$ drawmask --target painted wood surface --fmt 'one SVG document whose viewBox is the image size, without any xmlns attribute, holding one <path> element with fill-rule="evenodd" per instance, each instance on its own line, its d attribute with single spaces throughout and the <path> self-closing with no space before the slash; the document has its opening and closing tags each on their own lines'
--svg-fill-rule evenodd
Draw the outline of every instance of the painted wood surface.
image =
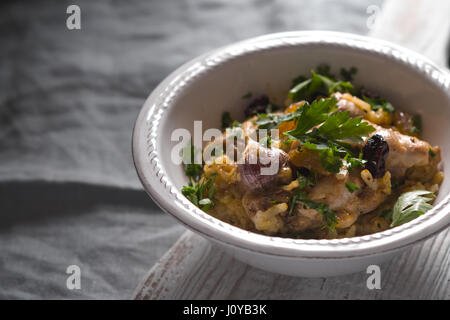
<svg viewBox="0 0 450 320">
<path fill-rule="evenodd" d="M 170 250 L 156 263 L 136 290 L 134 299 L 450 299 L 450 229 L 443 232 L 414 247 L 381 266 L 381 290 L 368 290 L 366 282 L 369 275 L 364 271 L 359 273 L 344 276 L 328 278 L 298 278 L 271 273 L 254 268 L 236 260 L 205 239 L 187 230 Z M 392 41 L 410 48 L 426 55 L 442 66 L 447 59 L 446 50 L 450 33 L 450 21 L 448 17 L 450 10 L 450 1 L 400 0 L 386 2 L 377 18 L 370 35 Z"/>
</svg>

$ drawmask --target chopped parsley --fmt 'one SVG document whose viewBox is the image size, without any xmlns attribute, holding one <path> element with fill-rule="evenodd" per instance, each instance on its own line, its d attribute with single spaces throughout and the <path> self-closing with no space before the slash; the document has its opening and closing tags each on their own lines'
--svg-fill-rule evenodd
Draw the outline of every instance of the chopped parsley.
<svg viewBox="0 0 450 320">
<path fill-rule="evenodd" d="M 347 69 L 341 69 L 341 76 L 343 80 L 338 80 L 330 71 L 330 66 L 323 64 L 316 68 L 317 72 L 314 70 L 311 71 L 311 77 L 301 76 L 294 79 L 291 90 L 289 92 L 288 96 L 293 102 L 298 101 L 305 100 L 310 102 L 320 97 L 327 97 L 335 92 L 348 92 L 355 95 L 358 92 L 350 82 L 358 70 L 354 67 Z"/>
<path fill-rule="evenodd" d="M 204 179 L 200 182 L 197 182 L 194 180 L 192 178 L 188 186 L 184 186 L 181 191 L 183 195 L 187 198 L 195 205 L 204 211 L 208 211 L 214 204 L 212 200 L 215 193 L 215 187 L 213 179 L 217 174 L 212 174 L 208 179 Z"/>
<path fill-rule="evenodd" d="M 311 78 L 304 80 L 293 87 L 289 92 L 288 97 L 293 101 L 302 101 L 300 100 L 312 101 L 319 97 L 326 97 L 335 92 L 347 92 L 354 93 L 355 89 L 351 83 L 346 81 L 341 81 L 333 79 L 325 75 L 320 74 L 312 70 L 311 73 L 312 74 Z"/>
<path fill-rule="evenodd" d="M 303 175 L 299 172 L 297 172 L 299 185 L 298 189 L 303 189 L 308 186 L 312 186 L 316 184 L 316 179 L 317 179 L 316 175 L 314 175 L 311 177 L 304 175 Z"/>
<path fill-rule="evenodd" d="M 230 113 L 228 112 L 223 112 L 221 119 L 222 129 L 238 127 L 242 126 L 240 125 L 242 124 L 237 121 L 232 119 Z"/>
<path fill-rule="evenodd" d="M 212 179 L 217 175 L 213 174 L 207 179 L 200 180 L 203 172 L 203 164 L 196 164 L 195 159 L 199 152 L 201 153 L 201 151 L 193 145 L 191 141 L 187 146 L 183 148 L 183 160 L 185 164 L 185 170 L 186 174 L 189 178 L 189 185 L 182 188 L 182 194 L 192 202 L 196 206 L 205 211 L 209 210 L 214 204 L 212 200 L 215 192 L 215 186 Z"/>
<path fill-rule="evenodd" d="M 362 95 L 362 99 L 370 105 L 372 111 L 377 111 L 381 109 L 386 112 L 393 113 L 395 110 L 394 106 L 389 102 L 386 99 L 378 97 L 374 98 L 365 96 L 366 95 Z"/>
<path fill-rule="evenodd" d="M 202 152 L 199 150 L 190 142 L 190 144 L 183 148 L 183 161 L 185 164 L 185 171 L 187 176 L 195 181 L 198 181 L 203 171 L 203 165 L 195 162 L 198 152 Z"/>
<path fill-rule="evenodd" d="M 199 164 L 187 164 L 186 167 L 186 175 L 195 179 L 196 180 L 198 180 L 201 175 L 203 170 L 203 166 Z"/>
<path fill-rule="evenodd" d="M 434 152 L 432 148 L 429 148 L 429 155 L 433 158 L 437 157 L 436 156 L 436 153 Z"/>
<path fill-rule="evenodd" d="M 349 182 L 346 182 L 345 185 L 347 189 L 350 193 L 354 193 L 352 192 L 359 190 L 359 187 L 353 183 Z"/>
<path fill-rule="evenodd" d="M 377 97 L 376 98 L 368 97 L 363 94 L 362 97 L 364 101 L 368 103 L 373 111 L 376 111 L 380 109 L 391 113 L 395 111 L 395 109 L 390 102 L 386 101 L 385 99 Z"/>
<path fill-rule="evenodd" d="M 293 192 L 293 195 L 290 202 L 290 209 L 288 214 L 292 215 L 293 211 L 297 205 L 302 205 L 306 208 L 311 208 L 322 214 L 323 221 L 322 228 L 328 228 L 331 232 L 335 233 L 335 228 L 337 224 L 337 220 L 336 215 L 325 203 L 319 203 L 312 201 L 308 198 L 307 193 L 299 189 L 295 189 Z"/>
</svg>

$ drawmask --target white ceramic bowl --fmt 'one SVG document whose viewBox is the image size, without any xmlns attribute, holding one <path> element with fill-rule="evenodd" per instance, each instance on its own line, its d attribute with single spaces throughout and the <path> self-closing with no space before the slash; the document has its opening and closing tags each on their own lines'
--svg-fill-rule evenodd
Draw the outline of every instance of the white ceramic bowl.
<svg viewBox="0 0 450 320">
<path fill-rule="evenodd" d="M 390 43 L 361 36 L 331 32 L 309 31 L 283 33 L 264 36 L 237 43 L 205 54 L 185 64 L 172 73 L 154 90 L 145 103 L 135 125 L 133 139 L 133 155 L 138 174 L 146 191 L 160 207 L 190 229 L 222 246 L 237 258 L 259 268 L 280 273 L 299 276 L 330 276 L 360 271 L 372 264 L 378 264 L 407 248 L 447 228 L 450 224 L 449 205 L 450 178 L 445 179 L 433 209 L 417 219 L 398 227 L 368 236 L 330 240 L 302 240 L 265 236 L 240 229 L 214 218 L 191 204 L 180 192 L 181 186 L 188 184 L 182 167 L 171 162 L 171 149 L 177 143 L 171 141 L 171 132 L 177 128 L 187 128 L 192 132 L 194 120 L 203 120 L 203 130 L 210 128 L 220 128 L 222 111 L 230 111 L 234 118 L 243 120 L 243 108 L 249 102 L 241 97 L 249 91 L 258 94 L 265 93 L 282 104 L 293 78 L 300 74 L 305 74 L 321 63 L 327 63 L 335 70 L 344 67 L 356 66 L 359 70 L 354 82 L 373 90 L 389 100 L 398 108 L 422 115 L 424 126 L 423 138 L 435 145 L 441 146 L 444 170 L 449 177 L 450 144 L 450 74 L 445 70 L 439 68 L 425 57 Z"/>
</svg>

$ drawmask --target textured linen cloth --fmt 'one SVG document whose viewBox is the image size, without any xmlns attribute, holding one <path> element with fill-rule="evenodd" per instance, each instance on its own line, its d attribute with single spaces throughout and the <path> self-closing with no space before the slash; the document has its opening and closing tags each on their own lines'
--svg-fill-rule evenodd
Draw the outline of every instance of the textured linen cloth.
<svg viewBox="0 0 450 320">
<path fill-rule="evenodd" d="M 133 166 L 131 152 L 131 137 L 134 121 L 146 97 L 159 82 L 179 65 L 204 52 L 236 41 L 273 32 L 313 29 L 320 29 L 367 34 L 368 5 L 381 5 L 382 0 L 344 1 L 308 1 L 300 0 L 276 1 L 176 0 L 154 1 L 56 1 L 2 1 L 0 7 L 0 298 L 38 299 L 43 298 L 128 298 L 145 273 L 182 233 L 184 228 L 162 212 L 142 190 Z M 66 9 L 71 4 L 77 4 L 81 10 L 81 30 L 67 30 L 66 25 Z M 81 268 L 81 290 L 69 290 L 66 286 L 66 267 L 74 264 Z"/>
</svg>

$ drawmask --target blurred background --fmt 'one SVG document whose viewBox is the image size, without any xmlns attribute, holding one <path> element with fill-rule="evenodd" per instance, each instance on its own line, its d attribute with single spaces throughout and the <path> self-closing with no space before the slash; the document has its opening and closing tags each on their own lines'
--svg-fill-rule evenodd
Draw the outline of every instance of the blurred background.
<svg viewBox="0 0 450 320">
<path fill-rule="evenodd" d="M 239 40 L 274 32 L 298 30 L 333 30 L 364 35 L 369 33 L 378 9 L 383 9 L 383 0 L 309 1 L 299 0 L 277 1 L 263 0 L 243 1 L 205 0 L 55 1 L 3 1 L 0 5 L 0 285 L 0 298 L 107 298 L 130 298 L 134 289 L 149 269 L 173 244 L 185 229 L 159 209 L 144 192 L 137 178 L 131 156 L 131 137 L 134 121 L 144 101 L 159 82 L 178 66 L 204 52 Z M 82 270 L 81 290 L 68 290 L 66 286 L 66 267 L 77 264 Z M 81 10 L 81 30 L 69 30 L 66 26 L 67 6 L 77 4 Z"/>
</svg>

